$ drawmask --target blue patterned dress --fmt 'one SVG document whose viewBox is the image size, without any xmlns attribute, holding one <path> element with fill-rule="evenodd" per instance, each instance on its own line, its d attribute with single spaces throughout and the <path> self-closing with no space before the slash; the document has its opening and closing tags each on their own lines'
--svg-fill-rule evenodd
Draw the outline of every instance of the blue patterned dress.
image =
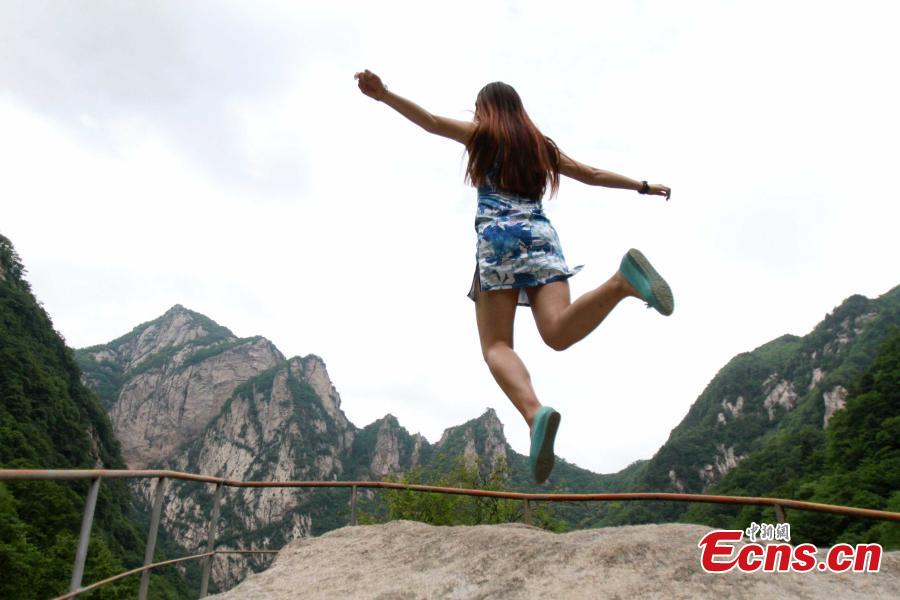
<svg viewBox="0 0 900 600">
<path fill-rule="evenodd" d="M 477 234 L 476 267 L 468 297 L 475 301 L 476 281 L 482 291 L 516 288 L 520 290 L 516 305 L 530 306 L 525 288 L 544 284 L 568 278 L 580 271 L 583 265 L 568 269 L 556 231 L 544 213 L 541 199 L 531 199 L 494 187 L 492 176 L 497 174 L 497 159 L 487 177 L 487 182 L 478 188 L 478 202 L 475 224 Z"/>
</svg>

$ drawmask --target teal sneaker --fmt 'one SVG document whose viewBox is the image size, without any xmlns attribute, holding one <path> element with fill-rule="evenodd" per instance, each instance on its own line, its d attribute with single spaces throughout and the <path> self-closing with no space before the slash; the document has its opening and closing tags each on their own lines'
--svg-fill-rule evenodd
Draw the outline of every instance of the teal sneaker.
<svg viewBox="0 0 900 600">
<path fill-rule="evenodd" d="M 535 414 L 532 427 L 530 454 L 530 467 L 536 483 L 541 484 L 548 478 L 553 468 L 555 460 L 553 445 L 560 420 L 560 413 L 547 406 L 542 406 Z"/>
<path fill-rule="evenodd" d="M 619 270 L 625 278 L 638 292 L 647 305 L 655 309 L 660 313 L 667 316 L 672 314 L 674 307 L 674 301 L 672 292 L 669 286 L 640 251 L 632 248 L 626 253 L 622 259 Z"/>
</svg>

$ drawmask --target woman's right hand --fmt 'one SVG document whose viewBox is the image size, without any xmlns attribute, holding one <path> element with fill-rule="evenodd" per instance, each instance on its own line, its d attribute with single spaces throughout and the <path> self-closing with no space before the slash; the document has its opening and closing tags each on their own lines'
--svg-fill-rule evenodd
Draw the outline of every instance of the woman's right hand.
<svg viewBox="0 0 900 600">
<path fill-rule="evenodd" d="M 381 101 L 387 92 L 387 88 L 377 75 L 367 69 L 361 72 L 357 72 L 353 77 L 358 80 L 359 89 L 366 95 L 376 100 Z"/>
</svg>

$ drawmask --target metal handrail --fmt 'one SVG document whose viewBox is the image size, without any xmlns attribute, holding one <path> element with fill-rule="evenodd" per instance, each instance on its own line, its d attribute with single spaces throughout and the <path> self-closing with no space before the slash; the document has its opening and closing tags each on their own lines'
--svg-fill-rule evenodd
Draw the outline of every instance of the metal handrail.
<svg viewBox="0 0 900 600">
<path fill-rule="evenodd" d="M 217 554 L 234 553 L 278 553 L 272 550 L 215 550 L 215 526 L 218 520 L 219 506 L 223 487 L 351 487 L 351 525 L 356 525 L 356 500 L 358 488 L 394 489 L 522 500 L 524 521 L 531 525 L 530 502 L 535 501 L 674 501 L 773 506 L 778 522 L 785 522 L 785 508 L 894 521 L 900 521 L 900 513 L 894 512 L 777 498 L 650 492 L 584 494 L 551 494 L 481 490 L 379 481 L 298 481 L 276 482 L 235 480 L 170 470 L 45 469 L 44 469 L 0 469 L 0 480 L 91 480 L 69 593 L 55 599 L 73 598 L 79 594 L 124 577 L 141 572 L 142 578 L 139 599 L 146 598 L 150 570 L 155 567 L 188 560 L 205 558 L 200 597 L 206 597 L 212 558 Z M 81 580 L 100 479 L 158 478 L 143 566 L 81 588 Z M 167 478 L 216 484 L 207 543 L 207 552 L 157 563 L 151 563 L 158 527 L 164 487 Z"/>
<path fill-rule="evenodd" d="M 133 569 L 96 582 L 65 594 L 54 598 L 53 600 L 64 600 L 76 597 L 78 594 L 86 592 L 130 575 L 149 570 L 159 566 L 163 566 L 189 560 L 211 556 L 216 552 L 208 552 L 154 563 Z"/>
<path fill-rule="evenodd" d="M 230 487 L 343 487 L 385 488 L 537 501 L 632 501 L 637 500 L 701 502 L 730 504 L 779 506 L 815 512 L 822 512 L 895 521 L 900 521 L 900 513 L 894 512 L 778 498 L 653 492 L 579 494 L 538 493 L 514 492 L 447 487 L 379 481 L 296 481 L 276 482 L 235 480 L 169 470 L 134 470 L 68 469 L 52 470 L 0 469 L 0 479 L 67 479 L 166 478 L 219 484 Z"/>
<path fill-rule="evenodd" d="M 218 554 L 228 554 L 267 553 L 276 554 L 280 551 L 270 550 L 216 550 L 214 551 L 153 563 L 124 572 L 96 582 L 72 592 L 56 597 L 52 600 L 64 600 L 75 597 L 77 594 L 89 591 L 103 585 L 143 571 L 148 571 L 153 568 L 167 565 L 189 560 L 208 557 Z"/>
</svg>

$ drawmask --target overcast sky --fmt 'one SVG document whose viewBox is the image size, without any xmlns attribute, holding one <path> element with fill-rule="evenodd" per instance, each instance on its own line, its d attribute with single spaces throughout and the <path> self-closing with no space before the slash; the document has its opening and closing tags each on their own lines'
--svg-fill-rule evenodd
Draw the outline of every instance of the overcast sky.
<svg viewBox="0 0 900 600">
<path fill-rule="evenodd" d="M 569 155 L 586 164 L 672 187 L 671 201 L 564 179 L 557 197 L 544 203 L 570 265 L 586 265 L 570 282 L 574 298 L 608 279 L 629 247 L 640 248 L 674 288 L 675 312 L 666 319 L 634 299 L 620 305 L 591 336 L 561 354 L 543 346 L 528 309 L 518 310 L 514 340 L 541 400 L 563 413 L 556 454 L 596 472 L 611 472 L 653 455 L 711 379 L 730 358 L 788 332 L 802 336 L 850 294 L 878 296 L 900 282 L 898 225 L 898 11 L 894 2 L 459 2 L 441 4 L 417 2 L 49 2 L 4 0 L 0 5 L 0 231 L 15 243 L 36 294 L 71 347 L 105 343 L 181 303 L 244 336 L 264 335 L 288 355 L 322 355 L 350 418 L 358 427 L 393 413 L 406 428 L 436 442 L 443 430 L 496 408 L 514 450 L 528 453 L 528 428 L 492 378 L 480 355 L 473 303 L 466 296 L 475 266 L 475 189 L 464 184 L 464 146 L 427 133 L 391 109 L 360 94 L 352 74 L 368 67 L 394 91 L 436 114 L 470 120 L 480 87 L 497 79 L 516 87 L 532 120 Z"/>
</svg>

